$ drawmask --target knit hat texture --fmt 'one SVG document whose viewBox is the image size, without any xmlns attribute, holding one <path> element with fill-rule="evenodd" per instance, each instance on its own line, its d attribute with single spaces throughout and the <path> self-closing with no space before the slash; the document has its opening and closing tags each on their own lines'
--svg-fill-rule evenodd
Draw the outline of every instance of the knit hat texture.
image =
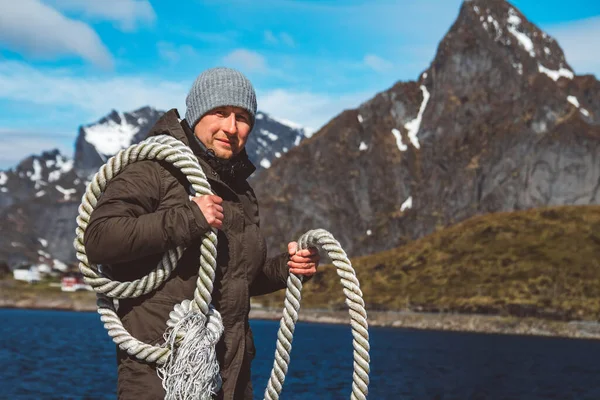
<svg viewBox="0 0 600 400">
<path fill-rule="evenodd" d="M 189 124 L 193 129 L 199 120 L 208 112 L 216 107 L 225 106 L 235 106 L 247 110 L 251 118 L 251 124 L 253 127 L 257 108 L 256 94 L 250 81 L 240 72 L 231 68 L 221 67 L 216 67 L 204 71 L 197 77 L 188 94 L 186 100 L 186 108 L 185 118 Z"/>
</svg>

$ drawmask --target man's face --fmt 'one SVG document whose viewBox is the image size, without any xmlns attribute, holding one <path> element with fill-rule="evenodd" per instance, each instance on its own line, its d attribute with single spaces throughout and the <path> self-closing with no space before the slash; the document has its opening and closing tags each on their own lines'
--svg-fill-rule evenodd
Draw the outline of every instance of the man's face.
<svg viewBox="0 0 600 400">
<path fill-rule="evenodd" d="M 249 113 L 244 109 L 238 107 L 228 106 L 218 107 L 210 111 L 199 120 L 194 129 L 194 134 L 208 149 L 212 149 L 217 157 L 224 159 L 229 159 L 240 153 L 245 145 L 251 129 L 250 125 L 251 121 Z"/>
</svg>

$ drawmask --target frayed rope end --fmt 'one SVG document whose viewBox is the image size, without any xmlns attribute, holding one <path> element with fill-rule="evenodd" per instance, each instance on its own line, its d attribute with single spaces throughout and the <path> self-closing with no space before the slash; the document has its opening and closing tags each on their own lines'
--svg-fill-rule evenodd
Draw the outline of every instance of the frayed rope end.
<svg viewBox="0 0 600 400">
<path fill-rule="evenodd" d="M 219 372 L 219 367 L 216 355 L 216 345 L 223 333 L 223 326 L 220 314 L 211 305 L 209 310 L 208 317 L 191 307 L 179 321 L 165 332 L 165 345 L 171 349 L 171 353 L 164 365 L 157 367 L 157 372 L 162 381 L 162 385 L 166 392 L 165 399 L 170 400 L 200 399 L 209 400 L 213 398 L 220 389 L 222 382 Z"/>
</svg>

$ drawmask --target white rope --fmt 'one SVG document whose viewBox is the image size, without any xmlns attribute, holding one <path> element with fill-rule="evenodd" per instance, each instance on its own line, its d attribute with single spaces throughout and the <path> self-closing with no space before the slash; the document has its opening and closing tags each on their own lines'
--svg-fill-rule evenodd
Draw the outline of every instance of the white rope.
<svg viewBox="0 0 600 400">
<path fill-rule="evenodd" d="M 369 375 L 370 368 L 369 343 L 367 316 L 360 286 L 350 261 L 337 240 L 328 231 L 321 229 L 308 231 L 298 239 L 299 249 L 306 249 L 310 247 L 319 247 L 324 250 L 337 268 L 337 272 L 340 277 L 350 314 L 353 339 L 354 355 L 354 368 L 351 399 L 365 399 L 368 393 Z M 278 400 L 281 392 L 289 364 L 294 330 L 297 321 L 301 298 L 302 280 L 291 273 L 288 278 L 285 296 L 283 314 L 278 331 L 274 365 L 265 392 L 264 398 L 270 400 Z"/>
<path fill-rule="evenodd" d="M 167 399 L 208 399 L 218 391 L 221 383 L 216 358 L 215 347 L 223 332 L 221 315 L 210 305 L 215 275 L 217 238 L 216 231 L 212 228 L 203 237 L 200 252 L 200 266 L 193 300 L 185 300 L 175 306 L 168 319 L 164 345 L 155 346 L 144 343 L 133 337 L 124 327 L 114 308 L 113 299 L 133 298 L 149 293 L 166 281 L 175 268 L 184 251 L 181 247 L 168 250 L 154 269 L 148 275 L 130 282 L 121 282 L 110 279 L 99 270 L 97 265 L 89 263 L 83 242 L 84 235 L 92 213 L 109 182 L 129 164 L 143 160 L 167 161 L 184 173 L 197 195 L 213 194 L 205 175 L 192 151 L 183 143 L 167 134 L 152 137 L 119 152 L 103 165 L 87 187 L 80 206 L 74 243 L 80 268 L 85 280 L 97 293 L 98 312 L 110 337 L 122 349 L 139 360 L 158 364 L 157 370 L 163 382 Z M 343 286 L 350 312 L 354 351 L 354 369 L 351 399 L 366 399 L 369 380 L 369 350 L 367 317 L 358 281 L 345 252 L 329 232 L 320 229 L 307 232 L 298 240 L 300 249 L 318 246 L 325 250 L 336 267 Z M 291 344 L 300 306 L 302 282 L 297 276 L 290 274 L 276 348 L 274 365 L 265 394 L 265 399 L 274 400 L 279 398 L 290 360 Z"/>
</svg>

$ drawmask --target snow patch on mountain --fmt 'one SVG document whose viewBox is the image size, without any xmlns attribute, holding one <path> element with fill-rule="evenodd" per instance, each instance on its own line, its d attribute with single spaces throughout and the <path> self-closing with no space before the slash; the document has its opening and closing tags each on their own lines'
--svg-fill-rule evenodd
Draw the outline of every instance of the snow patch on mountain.
<svg viewBox="0 0 600 400">
<path fill-rule="evenodd" d="M 73 168 L 73 159 L 70 159 L 65 157 L 61 155 L 59 155 L 56 160 L 56 167 L 59 168 L 62 173 L 70 172 Z"/>
<path fill-rule="evenodd" d="M 580 106 L 578 99 L 574 96 L 567 96 L 567 101 L 572 104 L 576 107 L 579 108 Z"/>
<path fill-rule="evenodd" d="M 115 154 L 122 149 L 131 145 L 134 137 L 140 130 L 140 126 L 128 123 L 123 113 L 118 113 L 120 121 L 110 119 L 101 124 L 91 125 L 83 128 L 86 141 L 96 148 L 99 154 L 104 157 L 104 162 L 109 157 Z"/>
<path fill-rule="evenodd" d="M 418 141 L 417 134 L 419 130 L 422 119 L 423 114 L 425 110 L 430 97 L 430 95 L 425 85 L 421 85 L 420 88 L 423 95 L 423 99 L 419 109 L 418 114 L 416 118 L 408 122 L 404 126 L 407 130 L 409 139 L 415 148 L 419 149 L 420 145 Z"/>
<path fill-rule="evenodd" d="M 578 108 L 582 115 L 583 114 L 585 116 L 590 116 L 589 111 L 582 107 L 581 106 L 577 98 L 577 97 L 570 95 L 568 96 L 567 97 L 567 101 L 573 105 L 577 108 Z"/>
<path fill-rule="evenodd" d="M 413 205 L 413 201 L 412 196 L 409 196 L 403 203 L 401 206 L 400 211 L 402 212 L 408 209 L 411 209 Z"/>
<path fill-rule="evenodd" d="M 33 172 L 30 176 L 28 173 L 28 175 L 33 182 L 38 181 L 42 179 L 42 168 L 38 159 L 34 159 L 33 162 Z"/>
<path fill-rule="evenodd" d="M 564 77 L 568 79 L 573 79 L 574 77 L 574 73 L 570 70 L 560 66 L 559 70 L 552 70 L 547 68 L 540 64 L 538 64 L 538 71 L 545 74 L 555 81 L 557 81 L 560 77 Z"/>
<path fill-rule="evenodd" d="M 71 189 L 66 189 L 61 186 L 57 185 L 55 187 L 57 191 L 58 191 L 63 194 L 63 199 L 66 200 L 70 200 L 72 195 L 76 193 L 77 191 L 77 189 L 69 188 Z"/>
<path fill-rule="evenodd" d="M 397 148 L 398 146 L 399 150 L 403 152 L 407 150 L 408 149 L 407 145 L 403 143 L 401 134 L 399 130 L 395 128 L 394 127 L 391 131 L 394 136 L 396 140 Z"/>
<path fill-rule="evenodd" d="M 528 52 L 531 57 L 536 57 L 535 48 L 533 42 L 529 36 L 519 30 L 522 22 L 520 17 L 516 13 L 516 12 L 513 8 L 509 8 L 509 16 L 507 20 L 507 28 L 510 33 L 516 38 L 521 46 Z"/>
<path fill-rule="evenodd" d="M 512 63 L 512 65 L 517 71 L 519 75 L 522 75 L 523 73 L 523 67 L 522 63 Z"/>
<path fill-rule="evenodd" d="M 266 136 L 272 141 L 276 141 L 278 138 L 278 136 L 264 129 L 260 129 L 260 133 L 265 136 Z"/>
</svg>

